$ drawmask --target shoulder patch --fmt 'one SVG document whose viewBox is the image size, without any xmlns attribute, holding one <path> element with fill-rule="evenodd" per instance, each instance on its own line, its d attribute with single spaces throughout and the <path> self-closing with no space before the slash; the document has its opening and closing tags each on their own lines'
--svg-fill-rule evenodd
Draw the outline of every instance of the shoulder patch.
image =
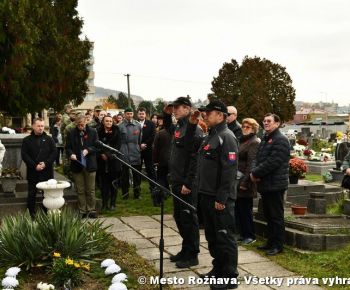
<svg viewBox="0 0 350 290">
<path fill-rule="evenodd" d="M 228 162 L 232 164 L 236 163 L 237 158 L 236 153 L 237 152 L 229 152 L 228 155 Z"/>
</svg>

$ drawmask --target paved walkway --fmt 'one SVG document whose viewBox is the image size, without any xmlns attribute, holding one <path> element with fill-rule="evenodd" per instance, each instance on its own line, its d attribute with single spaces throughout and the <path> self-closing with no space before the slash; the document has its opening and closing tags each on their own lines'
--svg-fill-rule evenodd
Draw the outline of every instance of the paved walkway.
<svg viewBox="0 0 350 290">
<path fill-rule="evenodd" d="M 320 287 L 312 285 L 300 285 L 300 283 L 295 285 L 287 286 L 287 282 L 295 278 L 301 278 L 295 274 L 285 269 L 263 256 L 239 246 L 238 263 L 240 284 L 239 289 L 266 290 L 270 289 L 289 290 L 308 289 L 306 290 L 321 289 Z M 118 239 L 135 245 L 137 249 L 138 254 L 153 264 L 159 269 L 159 249 L 158 249 L 160 234 L 160 215 L 155 216 L 138 216 L 115 218 L 105 218 L 105 224 L 111 225 L 110 232 Z M 171 277 L 184 278 L 187 282 L 189 277 L 198 277 L 199 274 L 208 272 L 211 268 L 211 257 L 208 251 L 207 244 L 203 230 L 200 231 L 200 246 L 199 265 L 188 269 L 180 269 L 176 268 L 175 264 L 170 262 L 169 258 L 170 254 L 175 254 L 180 250 L 181 244 L 181 238 L 178 233 L 176 225 L 171 215 L 165 215 L 164 222 L 164 239 L 165 243 L 164 264 L 164 272 L 166 277 Z M 177 289 L 191 289 L 200 290 L 209 289 L 209 286 L 198 285 L 173 285 Z M 247 280 L 252 278 L 257 279 L 257 278 L 283 278 L 279 280 L 284 283 L 280 286 L 276 285 L 277 281 L 262 281 L 258 284 L 257 280 L 247 282 Z M 141 285 L 139 289 L 143 289 Z"/>
</svg>

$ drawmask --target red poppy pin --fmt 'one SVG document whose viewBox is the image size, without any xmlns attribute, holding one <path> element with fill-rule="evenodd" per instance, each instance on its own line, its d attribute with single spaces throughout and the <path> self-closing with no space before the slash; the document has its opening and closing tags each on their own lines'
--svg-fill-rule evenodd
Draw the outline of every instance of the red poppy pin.
<svg viewBox="0 0 350 290">
<path fill-rule="evenodd" d="M 133 135 L 138 135 L 139 134 L 139 130 L 134 130 L 133 133 Z"/>
<path fill-rule="evenodd" d="M 143 126 L 143 128 L 146 128 L 147 127 L 145 123 Z"/>
<path fill-rule="evenodd" d="M 204 149 L 202 150 L 208 151 L 210 148 L 210 144 L 208 144 L 202 148 Z"/>
<path fill-rule="evenodd" d="M 269 139 L 268 142 L 270 144 L 272 144 L 273 140 L 272 142 L 272 139 Z"/>
<path fill-rule="evenodd" d="M 86 134 L 85 133 L 83 137 L 86 141 L 88 139 L 88 135 Z"/>
<path fill-rule="evenodd" d="M 179 138 L 180 136 L 180 131 L 175 131 L 174 136 L 175 138 Z"/>
<path fill-rule="evenodd" d="M 231 163 L 235 163 L 236 159 L 236 152 L 229 152 L 228 155 L 228 161 Z"/>
</svg>

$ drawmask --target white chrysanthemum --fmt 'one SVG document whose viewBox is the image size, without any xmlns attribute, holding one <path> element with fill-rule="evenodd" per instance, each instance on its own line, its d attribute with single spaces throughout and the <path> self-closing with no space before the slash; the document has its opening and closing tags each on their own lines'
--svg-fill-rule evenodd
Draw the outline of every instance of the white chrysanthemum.
<svg viewBox="0 0 350 290">
<path fill-rule="evenodd" d="M 10 277 L 16 277 L 21 270 L 19 267 L 12 267 L 10 268 L 6 271 L 5 276 Z"/>
<path fill-rule="evenodd" d="M 106 268 L 111 265 L 115 264 L 115 261 L 112 259 L 105 259 L 105 260 L 101 262 L 101 268 Z"/>
<path fill-rule="evenodd" d="M 6 288 L 14 288 L 18 286 L 19 284 L 18 280 L 16 278 L 12 277 L 5 277 L 2 281 L 2 286 Z"/>
<path fill-rule="evenodd" d="M 121 273 L 117 274 L 113 277 L 112 281 L 112 285 L 113 284 L 121 282 L 127 281 L 127 275 L 124 273 Z"/>
<path fill-rule="evenodd" d="M 54 290 L 55 288 L 55 286 L 54 285 L 41 282 L 37 284 L 37 289 L 44 290 Z"/>
<path fill-rule="evenodd" d="M 127 289 L 126 285 L 120 282 L 116 283 L 115 283 L 111 285 L 108 289 L 109 290 L 127 290 Z"/>
<path fill-rule="evenodd" d="M 57 180 L 53 179 L 49 179 L 47 182 L 48 185 L 56 185 L 57 184 Z"/>
<path fill-rule="evenodd" d="M 105 271 L 105 274 L 108 275 L 112 274 L 119 273 L 121 270 L 120 266 L 119 266 L 115 264 L 111 264 L 113 265 L 108 266 Z"/>
</svg>

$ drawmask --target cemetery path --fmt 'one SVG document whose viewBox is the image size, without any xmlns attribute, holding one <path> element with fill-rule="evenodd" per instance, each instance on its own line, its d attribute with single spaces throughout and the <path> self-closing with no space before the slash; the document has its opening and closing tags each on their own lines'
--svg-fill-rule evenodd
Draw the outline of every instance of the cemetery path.
<svg viewBox="0 0 350 290">
<path fill-rule="evenodd" d="M 264 256 L 239 246 L 238 260 L 239 282 L 240 284 L 238 289 L 262 290 L 266 289 L 293 290 L 303 289 L 307 290 L 322 289 L 321 287 L 314 285 L 301 285 L 299 282 L 288 286 L 287 283 L 293 281 L 298 282 L 294 279 L 301 277 L 294 273 L 278 265 Z M 118 239 L 136 245 L 137 253 L 149 262 L 154 264 L 157 269 L 159 269 L 159 248 L 158 248 L 160 236 L 160 215 L 155 216 L 135 216 L 116 218 L 117 217 L 101 218 L 106 225 L 111 225 L 109 231 Z M 199 265 L 194 267 L 183 269 L 176 268 L 175 263 L 170 262 L 169 257 L 171 254 L 175 254 L 181 249 L 181 238 L 177 231 L 176 224 L 171 215 L 165 215 L 164 220 L 164 240 L 165 244 L 164 261 L 164 276 L 171 278 L 184 278 L 185 284 L 172 286 L 176 289 L 193 289 L 198 290 L 211 289 L 207 286 L 193 283 L 199 274 L 205 273 L 211 270 L 211 263 L 212 259 L 208 251 L 207 243 L 204 234 L 204 230 L 200 230 L 200 244 Z M 258 278 L 262 278 L 259 283 Z M 277 284 L 282 282 L 282 286 Z M 139 289 L 143 289 L 141 285 Z"/>
</svg>

